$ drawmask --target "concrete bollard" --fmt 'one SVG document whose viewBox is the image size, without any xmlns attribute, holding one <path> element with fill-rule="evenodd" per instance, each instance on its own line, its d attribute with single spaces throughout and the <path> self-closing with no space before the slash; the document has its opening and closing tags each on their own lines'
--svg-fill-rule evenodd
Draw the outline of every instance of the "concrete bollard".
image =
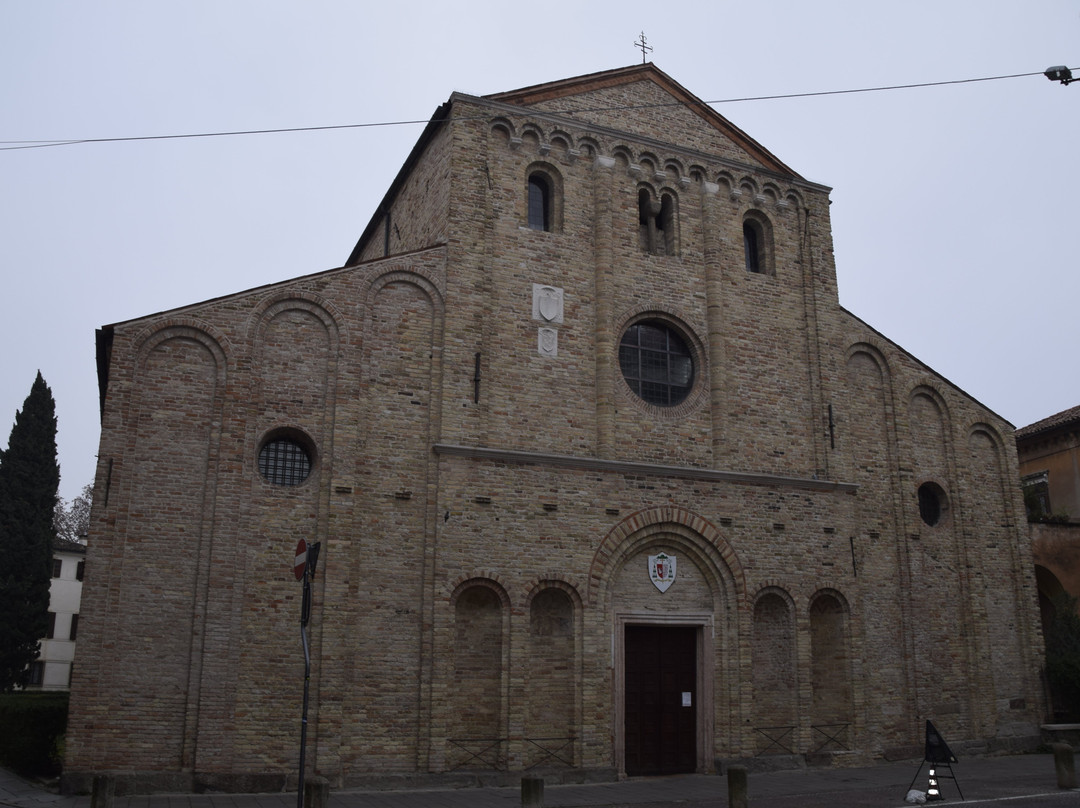
<svg viewBox="0 0 1080 808">
<path fill-rule="evenodd" d="M 115 789 L 115 778 L 105 775 L 94 775 L 92 781 L 91 804 L 91 808 L 112 808 L 113 800 Z"/>
<path fill-rule="evenodd" d="M 748 808 L 748 793 L 747 770 L 745 766 L 732 765 L 727 767 L 728 793 L 728 808 Z"/>
<path fill-rule="evenodd" d="M 320 776 L 309 776 L 305 778 L 304 791 L 304 808 L 327 808 L 329 800 L 329 783 L 327 778 Z"/>
<path fill-rule="evenodd" d="M 1053 752 L 1058 787 L 1062 789 L 1077 789 L 1077 782 L 1075 770 L 1074 753 L 1070 745 L 1062 743 L 1054 743 L 1050 745 Z"/>
<path fill-rule="evenodd" d="M 542 777 L 530 776 L 523 776 L 521 780 L 521 802 L 522 808 L 544 808 L 544 781 Z"/>
</svg>

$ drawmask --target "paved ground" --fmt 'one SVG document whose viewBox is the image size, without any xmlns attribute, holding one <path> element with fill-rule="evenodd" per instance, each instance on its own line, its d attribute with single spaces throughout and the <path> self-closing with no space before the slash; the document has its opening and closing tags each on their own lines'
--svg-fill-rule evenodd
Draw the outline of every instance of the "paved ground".
<svg viewBox="0 0 1080 808">
<path fill-rule="evenodd" d="M 749 775 L 749 808 L 881 808 L 906 806 L 904 798 L 920 764 L 916 762 L 886 763 L 864 768 L 840 769 L 813 768 Z M 957 781 L 941 780 L 941 790 L 948 803 L 965 803 L 1026 808 L 1077 808 L 1080 804 L 1080 790 L 1058 789 L 1052 755 L 1040 754 L 964 760 L 952 767 Z M 637 779 L 605 784 L 546 786 L 545 808 L 577 808 L 594 807 L 673 808 L 677 806 L 704 808 L 727 808 L 727 779 L 699 774 Z M 384 791 L 333 790 L 328 808 L 519 808 L 521 795 L 517 788 L 467 788 L 452 790 Z M 177 794 L 115 798 L 113 808 L 296 808 L 296 793 L 270 794 Z M 90 797 L 66 797 L 0 769 L 0 805 L 18 808 L 90 808 Z M 926 790 L 926 765 L 914 786 Z"/>
</svg>

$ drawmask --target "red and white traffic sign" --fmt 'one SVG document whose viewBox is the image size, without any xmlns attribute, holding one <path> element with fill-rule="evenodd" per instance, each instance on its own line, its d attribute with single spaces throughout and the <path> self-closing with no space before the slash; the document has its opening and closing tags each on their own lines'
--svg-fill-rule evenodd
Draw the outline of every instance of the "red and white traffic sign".
<svg viewBox="0 0 1080 808">
<path fill-rule="evenodd" d="M 301 538 L 296 547 L 294 563 L 294 571 L 297 581 L 303 580 L 306 570 L 307 564 L 308 548 L 305 540 Z"/>
</svg>

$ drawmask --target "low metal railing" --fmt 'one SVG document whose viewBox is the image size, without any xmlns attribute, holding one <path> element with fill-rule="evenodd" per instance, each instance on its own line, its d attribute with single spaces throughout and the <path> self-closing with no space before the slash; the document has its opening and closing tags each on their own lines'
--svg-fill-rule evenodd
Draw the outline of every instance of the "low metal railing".
<svg viewBox="0 0 1080 808">
<path fill-rule="evenodd" d="M 792 741 L 792 734 L 797 726 L 791 726 L 761 727 L 754 727 L 755 731 L 764 736 L 769 742 L 765 747 L 757 752 L 755 756 L 760 756 L 768 753 L 776 747 L 777 753 L 795 754 L 790 745 Z"/>
<path fill-rule="evenodd" d="M 505 771 L 507 767 L 506 757 L 502 748 L 507 738 L 452 738 L 447 740 L 451 746 L 460 750 L 465 753 L 465 759 L 450 770 L 454 771 L 472 765 L 497 771 Z"/>
<path fill-rule="evenodd" d="M 832 724 L 823 724 L 811 725 L 811 729 L 825 738 L 814 750 L 816 752 L 824 751 L 826 746 L 833 744 L 839 747 L 839 751 L 850 751 L 849 743 L 846 739 L 847 730 L 851 726 L 850 723 L 836 723 Z M 818 740 L 816 735 L 814 740 Z M 846 737 L 841 738 L 842 735 Z"/>
<path fill-rule="evenodd" d="M 451 738 L 447 740 L 451 747 L 463 753 L 464 759 L 449 770 L 454 771 L 469 767 L 482 768 L 497 771 L 505 771 L 509 768 L 504 746 L 509 743 L 510 738 Z M 543 765 L 560 764 L 573 769 L 573 744 L 576 738 L 572 734 L 566 737 L 523 738 L 525 743 L 540 752 L 540 759 L 528 766 L 527 771 Z"/>
<path fill-rule="evenodd" d="M 526 768 L 530 770 L 547 763 L 555 761 L 573 769 L 573 743 L 576 737 L 572 734 L 568 737 L 538 738 L 524 738 L 525 742 L 538 749 L 543 753 L 543 757 Z M 568 759 L 564 756 L 569 747 Z"/>
</svg>

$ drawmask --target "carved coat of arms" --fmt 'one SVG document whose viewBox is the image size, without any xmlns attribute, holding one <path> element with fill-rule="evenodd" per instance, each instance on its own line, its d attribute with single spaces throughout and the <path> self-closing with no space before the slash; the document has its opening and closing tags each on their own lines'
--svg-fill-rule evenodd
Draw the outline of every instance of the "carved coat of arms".
<svg viewBox="0 0 1080 808">
<path fill-rule="evenodd" d="M 557 356 L 558 352 L 558 333 L 556 329 L 552 328 L 540 328 L 538 331 L 538 352 L 544 356 Z"/>
<path fill-rule="evenodd" d="M 538 308 L 541 315 L 546 321 L 552 321 L 556 319 L 561 312 L 562 306 L 561 296 L 558 290 L 551 287 L 543 287 L 540 291 L 538 303 Z"/>
<path fill-rule="evenodd" d="M 558 324 L 563 323 L 563 289 L 556 287 L 537 284 L 533 284 L 533 318 L 544 322 Z"/>
<path fill-rule="evenodd" d="M 656 555 L 648 555 L 648 566 L 650 579 L 660 592 L 665 592 L 675 580 L 676 574 L 676 558 L 662 552 Z"/>
</svg>

